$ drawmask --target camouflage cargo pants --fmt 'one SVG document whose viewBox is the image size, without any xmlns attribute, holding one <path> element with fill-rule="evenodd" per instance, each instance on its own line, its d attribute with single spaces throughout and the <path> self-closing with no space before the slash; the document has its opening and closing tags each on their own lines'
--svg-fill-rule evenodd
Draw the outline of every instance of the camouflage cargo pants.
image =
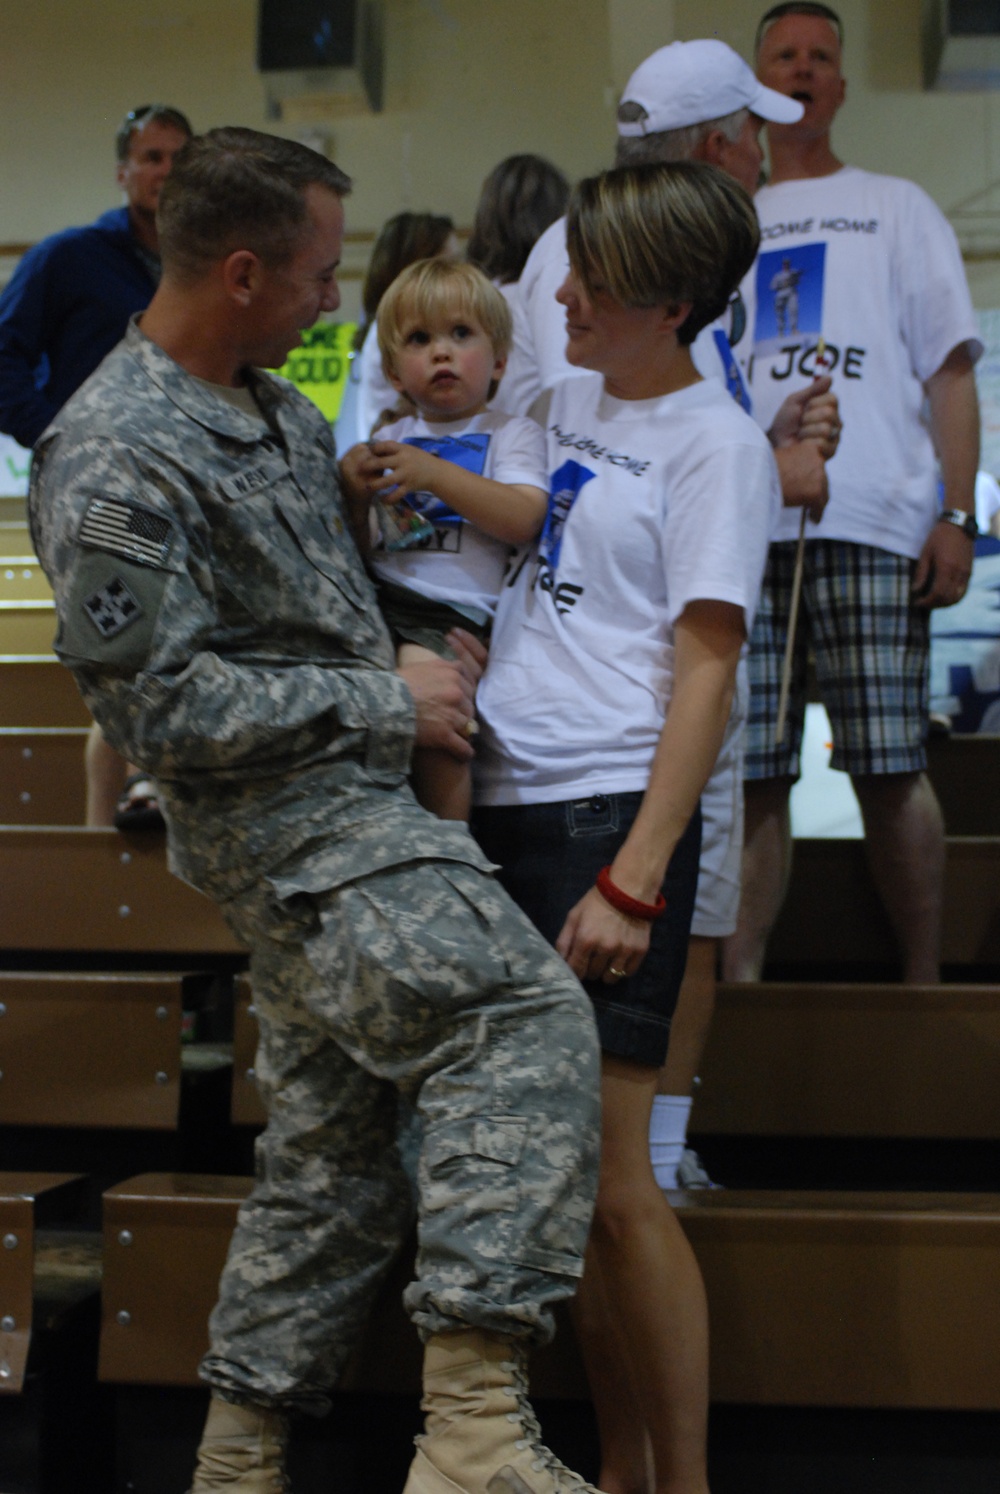
<svg viewBox="0 0 1000 1494">
<path fill-rule="evenodd" d="M 405 1304 L 422 1335 L 471 1324 L 491 1331 L 543 1339 L 552 1332 L 551 1304 L 572 1293 L 580 1273 L 596 1183 L 599 1128 L 599 1059 L 591 1008 L 575 979 L 492 878 L 460 862 L 417 862 L 367 877 L 330 893 L 300 893 L 281 903 L 270 888 L 246 894 L 225 910 L 235 932 L 252 951 L 251 971 L 261 1038 L 257 1067 L 270 1119 L 257 1145 L 257 1185 L 241 1212 L 222 1279 L 201 1376 L 231 1398 L 318 1412 L 362 1330 L 371 1300 L 412 1222 L 413 1190 L 397 1145 L 399 1095 L 412 1099 L 422 1121 L 418 1174 L 418 1279 L 407 1289 Z"/>
</svg>

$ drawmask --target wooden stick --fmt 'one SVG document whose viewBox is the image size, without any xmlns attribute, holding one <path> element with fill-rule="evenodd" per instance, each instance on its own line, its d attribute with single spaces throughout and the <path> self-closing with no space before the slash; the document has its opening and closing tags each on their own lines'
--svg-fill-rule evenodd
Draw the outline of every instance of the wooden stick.
<svg viewBox="0 0 1000 1494">
<path fill-rule="evenodd" d="M 804 506 L 801 513 L 787 634 L 779 696 L 776 730 L 776 744 L 780 745 L 784 739 L 789 692 L 804 564 L 804 548 L 807 511 Z"/>
<path fill-rule="evenodd" d="M 807 508 L 802 506 L 791 597 L 788 627 L 780 688 L 776 726 L 776 744 L 781 744 L 784 738 L 792 667 L 804 565 L 804 552 Z M 825 360 L 825 341 L 821 334 L 817 344 L 815 365 L 818 369 Z"/>
</svg>

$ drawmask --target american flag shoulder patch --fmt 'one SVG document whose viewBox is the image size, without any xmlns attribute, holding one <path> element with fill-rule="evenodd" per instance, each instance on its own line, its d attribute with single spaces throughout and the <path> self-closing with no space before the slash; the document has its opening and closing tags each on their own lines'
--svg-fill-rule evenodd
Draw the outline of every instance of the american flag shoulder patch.
<svg viewBox="0 0 1000 1494">
<path fill-rule="evenodd" d="M 134 562 L 157 568 L 163 567 L 170 553 L 172 530 L 170 521 L 146 509 L 112 498 L 94 498 L 88 505 L 78 535 L 79 542 L 106 552 L 117 554 Z"/>
</svg>

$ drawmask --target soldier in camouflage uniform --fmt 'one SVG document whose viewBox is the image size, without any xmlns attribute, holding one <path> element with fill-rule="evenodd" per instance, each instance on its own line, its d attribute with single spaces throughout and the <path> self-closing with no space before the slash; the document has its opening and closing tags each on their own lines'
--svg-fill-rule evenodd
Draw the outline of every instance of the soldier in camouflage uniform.
<svg viewBox="0 0 1000 1494">
<path fill-rule="evenodd" d="M 392 646 L 344 518 L 329 426 L 291 386 L 258 370 L 281 365 L 305 325 L 340 302 L 335 282 L 347 178 L 302 145 L 239 129 L 196 138 L 180 156 L 160 202 L 164 281 L 146 314 L 47 430 L 34 463 L 30 504 L 36 543 L 58 598 L 58 650 L 111 741 L 156 777 L 168 823 L 172 868 L 216 900 L 250 956 L 262 1045 L 257 1063 L 270 1120 L 258 1144 L 257 1186 L 239 1216 L 201 1373 L 214 1392 L 193 1489 L 281 1490 L 287 1413 L 322 1412 L 378 1287 L 411 1223 L 412 1194 L 397 1146 L 398 1096 L 413 1100 L 424 1124 L 418 1179 L 419 1265 L 405 1302 L 424 1340 L 427 1425 L 407 1485 L 410 1494 L 545 1494 L 582 1484 L 543 1447 L 524 1392 L 522 1348 L 552 1333 L 552 1303 L 570 1295 L 580 1274 L 596 1176 L 598 1067 L 592 1016 L 578 983 L 503 893 L 463 825 L 435 820 L 418 806 L 405 779 L 414 742 L 466 754 L 471 690 L 451 660 L 396 673 Z"/>
</svg>

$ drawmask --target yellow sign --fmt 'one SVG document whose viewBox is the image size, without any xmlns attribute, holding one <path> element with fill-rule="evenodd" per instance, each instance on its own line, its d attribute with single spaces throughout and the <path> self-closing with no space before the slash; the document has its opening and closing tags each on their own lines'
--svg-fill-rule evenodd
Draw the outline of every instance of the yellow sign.
<svg viewBox="0 0 1000 1494">
<path fill-rule="evenodd" d="M 356 325 L 352 323 L 319 323 L 302 333 L 303 345 L 291 353 L 285 365 L 279 370 L 280 374 L 294 383 L 298 389 L 315 403 L 329 422 L 334 423 L 339 412 L 347 382 L 353 341 Z"/>
</svg>

